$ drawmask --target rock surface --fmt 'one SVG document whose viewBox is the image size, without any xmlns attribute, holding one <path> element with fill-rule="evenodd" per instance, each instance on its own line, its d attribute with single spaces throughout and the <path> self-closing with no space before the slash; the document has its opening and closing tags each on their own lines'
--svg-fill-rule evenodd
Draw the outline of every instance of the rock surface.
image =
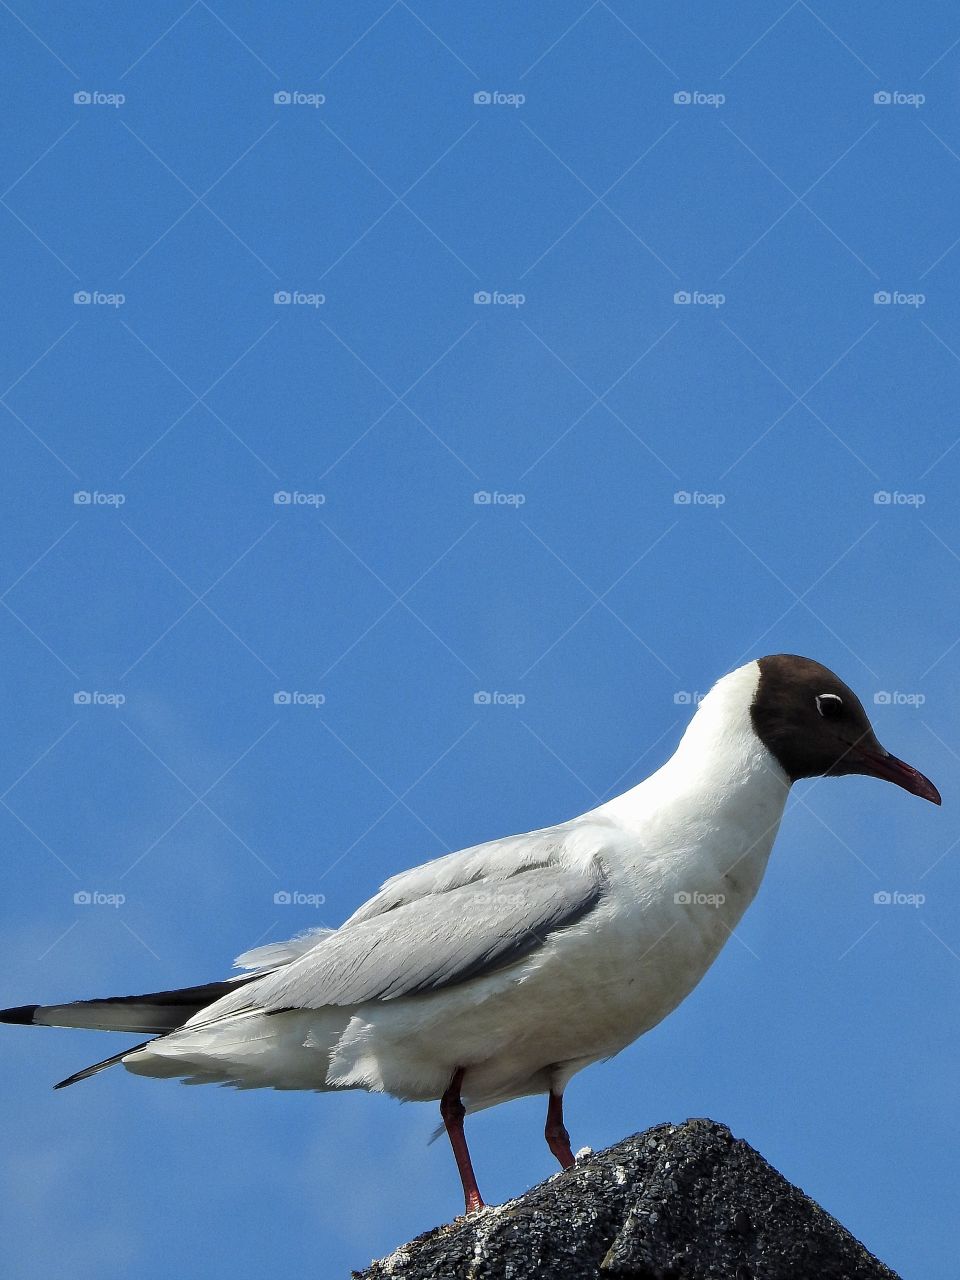
<svg viewBox="0 0 960 1280">
<path fill-rule="evenodd" d="M 711 1120 L 694 1119 L 680 1125 L 660 1125 L 585 1159 L 515 1200 L 433 1230 L 353 1276 L 358 1280 L 575 1280 L 899 1280 L 895 1273 L 872 1256 L 846 1229 L 776 1171 L 754 1149 Z"/>
</svg>

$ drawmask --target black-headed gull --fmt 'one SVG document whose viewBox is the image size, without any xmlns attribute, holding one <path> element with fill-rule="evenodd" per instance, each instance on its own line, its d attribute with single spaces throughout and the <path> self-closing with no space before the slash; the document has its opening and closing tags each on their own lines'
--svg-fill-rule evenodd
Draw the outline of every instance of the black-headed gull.
<svg viewBox="0 0 960 1280">
<path fill-rule="evenodd" d="M 0 1021 L 151 1033 L 153 1038 L 69 1077 L 68 1085 L 119 1061 L 136 1074 L 255 1088 L 384 1091 L 406 1100 L 437 1100 L 461 1175 L 467 1212 L 483 1207 L 464 1136 L 463 1114 L 524 1095 L 547 1093 L 546 1141 L 564 1169 L 575 1162 L 561 1109 L 565 1085 L 577 1071 L 624 1048 L 670 1013 L 703 977 L 758 890 L 791 784 L 799 778 L 857 773 L 882 778 L 939 805 L 941 798 L 930 780 L 880 747 L 857 695 L 824 666 L 803 657 L 776 654 L 746 664 L 720 680 L 702 701 L 672 758 L 644 782 L 583 815 L 551 827 L 462 850 L 395 876 L 337 930 L 319 930 L 239 956 L 240 977 L 176 991 L 5 1010 Z"/>
</svg>

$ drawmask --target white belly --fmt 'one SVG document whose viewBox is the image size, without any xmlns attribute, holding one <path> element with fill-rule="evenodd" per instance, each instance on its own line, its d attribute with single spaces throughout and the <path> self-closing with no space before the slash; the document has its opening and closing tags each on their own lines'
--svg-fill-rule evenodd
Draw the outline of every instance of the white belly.
<svg viewBox="0 0 960 1280">
<path fill-rule="evenodd" d="M 615 922 L 604 924 L 594 916 L 551 938 L 537 956 L 513 973 L 492 976 L 446 992 L 385 1004 L 360 1007 L 331 1057 L 331 1080 L 346 1086 L 375 1087 L 411 1100 L 439 1098 L 457 1067 L 465 1067 L 463 1095 L 473 1107 L 522 1094 L 562 1088 L 573 1073 L 590 1063 L 617 1053 L 668 1015 L 700 981 L 730 933 L 712 907 L 713 919 L 702 920 L 672 899 L 653 917 L 648 911 L 642 936 Z"/>
</svg>

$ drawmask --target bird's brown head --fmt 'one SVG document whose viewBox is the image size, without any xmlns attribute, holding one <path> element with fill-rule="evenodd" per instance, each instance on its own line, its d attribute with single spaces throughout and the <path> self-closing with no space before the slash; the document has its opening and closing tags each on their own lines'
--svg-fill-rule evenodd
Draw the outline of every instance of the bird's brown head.
<svg viewBox="0 0 960 1280">
<path fill-rule="evenodd" d="M 863 774 L 889 781 L 924 799 L 940 805 L 941 796 L 931 781 L 911 766 L 889 753 L 878 741 L 863 706 L 852 690 L 829 669 L 810 659 L 787 653 L 759 658 L 760 676 L 750 713 L 755 732 L 792 781 L 807 777 Z"/>
</svg>

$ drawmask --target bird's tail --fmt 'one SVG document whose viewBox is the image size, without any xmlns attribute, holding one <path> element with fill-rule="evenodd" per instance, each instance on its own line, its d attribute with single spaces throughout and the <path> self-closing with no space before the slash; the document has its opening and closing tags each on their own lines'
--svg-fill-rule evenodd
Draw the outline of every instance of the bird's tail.
<svg viewBox="0 0 960 1280">
<path fill-rule="evenodd" d="M 84 1000 L 58 1005 L 27 1005 L 0 1010 L 0 1022 L 161 1034 L 176 1029 L 199 1011 L 257 975 L 244 975 L 234 979 L 179 989 L 145 994 Z"/>
<path fill-rule="evenodd" d="M 89 1028 L 103 1030 L 149 1033 L 154 1037 L 164 1035 L 180 1027 L 202 1009 L 244 984 L 263 975 L 250 974 L 228 980 L 179 989 L 146 994 L 77 1001 L 60 1005 L 26 1005 L 0 1010 L 0 1022 L 30 1025 Z M 60 1088 L 86 1078 L 120 1061 L 129 1054 L 144 1047 L 149 1040 L 126 1049 L 71 1076 L 54 1087 Z"/>
</svg>

